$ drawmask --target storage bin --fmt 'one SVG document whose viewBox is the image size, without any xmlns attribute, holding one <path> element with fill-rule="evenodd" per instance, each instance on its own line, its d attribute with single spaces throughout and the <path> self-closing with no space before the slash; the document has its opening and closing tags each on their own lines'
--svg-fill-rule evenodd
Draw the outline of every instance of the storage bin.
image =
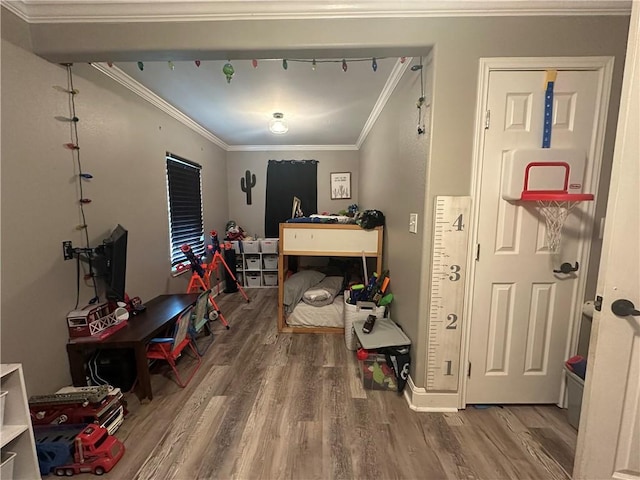
<svg viewBox="0 0 640 480">
<path fill-rule="evenodd" d="M 371 314 L 376 316 L 376 318 L 380 318 L 384 317 L 385 311 L 385 306 L 378 307 L 372 302 L 360 302 L 356 305 L 349 304 L 348 302 L 350 295 L 349 289 L 344 292 L 344 322 L 345 342 L 347 350 L 355 351 L 357 347 L 356 342 L 357 340 L 353 331 L 353 322 L 356 320 L 365 320 Z"/>
<path fill-rule="evenodd" d="M 261 250 L 264 253 L 278 253 L 278 245 L 279 239 L 277 238 L 268 238 L 260 240 L 260 244 Z"/>
<path fill-rule="evenodd" d="M 568 407 L 568 413 L 567 415 L 568 423 L 577 430 L 579 426 L 582 399 L 583 395 L 584 381 L 579 376 L 572 372 L 565 366 L 564 368 L 566 373 L 567 379 Z"/>
<path fill-rule="evenodd" d="M 251 270 L 260 270 L 260 258 L 259 256 L 251 257 L 247 256 L 246 258 L 245 256 L 246 265 L 246 269 Z"/>
<path fill-rule="evenodd" d="M 243 240 L 242 243 L 242 248 L 245 254 L 248 253 L 260 253 L 260 242 L 256 240 Z"/>
<path fill-rule="evenodd" d="M 363 388 L 371 390 L 388 390 L 397 391 L 397 383 L 395 375 L 392 368 L 387 363 L 384 355 L 371 352 L 365 360 L 360 361 L 361 367 L 360 369 Z"/>
<path fill-rule="evenodd" d="M 4 424 L 4 417 L 5 403 L 8 392 L 6 391 L 1 391 L 0 394 L 0 430 Z"/>
<path fill-rule="evenodd" d="M 260 287 L 261 285 L 261 277 L 260 273 L 247 273 L 246 275 L 247 283 L 247 287 Z"/>
<path fill-rule="evenodd" d="M 263 274 L 264 280 L 264 286 L 277 286 L 278 282 L 278 277 L 277 273 L 265 273 Z"/>
<path fill-rule="evenodd" d="M 2 451 L 0 458 L 0 478 L 3 480 L 13 480 L 13 471 L 14 461 L 17 454 L 13 452 L 7 451 Z"/>
<path fill-rule="evenodd" d="M 232 247 L 236 253 L 237 254 L 243 253 L 242 252 L 241 242 L 236 240 L 237 241 L 232 241 L 230 242 L 232 246 Z"/>
<path fill-rule="evenodd" d="M 277 270 L 278 268 L 278 256 L 274 255 L 264 255 L 263 257 L 264 269 L 267 270 Z"/>
<path fill-rule="evenodd" d="M 237 281 L 239 282 L 242 287 L 244 284 L 243 280 L 244 280 L 242 271 L 235 274 Z"/>
</svg>

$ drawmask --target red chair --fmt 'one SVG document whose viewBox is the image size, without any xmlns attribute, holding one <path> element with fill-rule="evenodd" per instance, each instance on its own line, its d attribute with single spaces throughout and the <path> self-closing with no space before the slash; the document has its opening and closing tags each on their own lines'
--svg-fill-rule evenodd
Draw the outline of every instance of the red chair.
<svg viewBox="0 0 640 480">
<path fill-rule="evenodd" d="M 191 337 L 187 335 L 189 327 L 193 307 L 188 307 L 179 317 L 175 324 L 173 337 L 159 338 L 151 339 L 148 346 L 146 355 L 148 360 L 163 360 L 168 362 L 172 369 L 175 375 L 177 384 L 183 388 L 189 383 L 201 365 L 201 357 L 198 353 L 194 345 Z M 191 351 L 198 362 L 188 377 L 185 382 L 182 379 L 176 365 L 177 360 L 188 346 Z"/>
</svg>

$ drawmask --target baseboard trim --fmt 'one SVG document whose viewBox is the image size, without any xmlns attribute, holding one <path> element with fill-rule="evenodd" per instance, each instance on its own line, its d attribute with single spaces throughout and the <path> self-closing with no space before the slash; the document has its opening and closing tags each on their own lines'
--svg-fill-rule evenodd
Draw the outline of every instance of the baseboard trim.
<svg viewBox="0 0 640 480">
<path fill-rule="evenodd" d="M 419 412 L 458 412 L 458 393 L 429 393 L 424 388 L 416 386 L 410 376 L 408 376 L 407 383 L 404 390 L 404 396 L 410 409 Z"/>
</svg>

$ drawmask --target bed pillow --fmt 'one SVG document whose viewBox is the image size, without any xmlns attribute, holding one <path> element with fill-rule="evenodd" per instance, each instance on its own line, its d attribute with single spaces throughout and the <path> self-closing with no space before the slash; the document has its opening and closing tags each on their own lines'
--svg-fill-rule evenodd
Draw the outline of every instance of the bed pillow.
<svg viewBox="0 0 640 480">
<path fill-rule="evenodd" d="M 341 292 L 343 281 L 343 277 L 333 276 L 328 276 L 321 281 L 321 282 L 305 291 L 302 298 L 303 302 L 307 303 L 307 304 L 320 307 L 331 304 L 336 296 Z"/>
<path fill-rule="evenodd" d="M 297 304 L 301 299 L 305 291 L 316 285 L 325 278 L 326 274 L 313 270 L 303 270 L 294 274 L 285 281 L 284 286 L 284 294 L 283 303 L 286 313 L 291 313 Z"/>
</svg>

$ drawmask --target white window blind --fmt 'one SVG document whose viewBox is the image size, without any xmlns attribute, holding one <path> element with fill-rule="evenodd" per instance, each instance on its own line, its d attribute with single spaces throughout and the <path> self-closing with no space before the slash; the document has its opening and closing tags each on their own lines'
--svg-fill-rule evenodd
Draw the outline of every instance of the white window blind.
<svg viewBox="0 0 640 480">
<path fill-rule="evenodd" d="M 166 157 L 170 244 L 171 270 L 175 273 L 179 264 L 190 265 L 181 249 L 182 244 L 188 244 L 197 256 L 204 254 L 204 236 L 201 185 L 201 166 L 172 154 L 167 153 Z"/>
</svg>

